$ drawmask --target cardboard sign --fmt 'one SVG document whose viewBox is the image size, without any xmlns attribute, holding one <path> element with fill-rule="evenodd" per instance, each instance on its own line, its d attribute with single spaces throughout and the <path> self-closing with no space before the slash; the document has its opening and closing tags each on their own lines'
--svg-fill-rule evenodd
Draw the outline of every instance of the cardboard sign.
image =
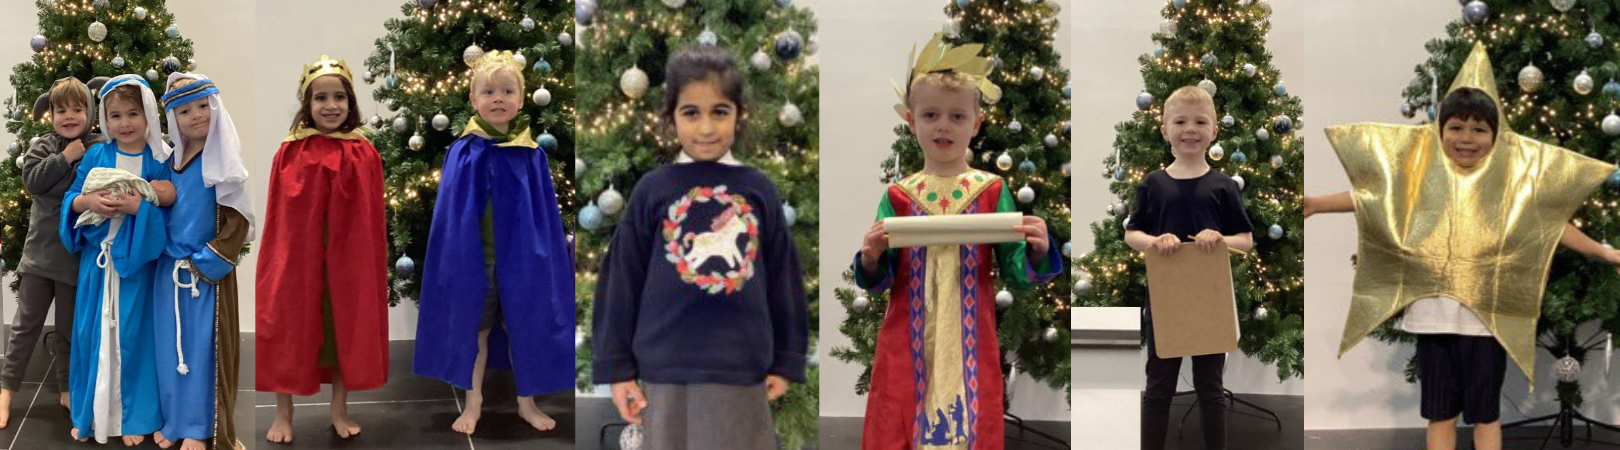
<svg viewBox="0 0 1620 450">
<path fill-rule="evenodd" d="M 1239 334 L 1229 250 L 1225 243 L 1219 243 L 1216 251 L 1206 252 L 1189 243 L 1184 243 L 1173 255 L 1163 256 L 1151 249 L 1145 252 L 1153 327 L 1155 350 L 1160 359 L 1222 353 L 1236 350 Z"/>
</svg>

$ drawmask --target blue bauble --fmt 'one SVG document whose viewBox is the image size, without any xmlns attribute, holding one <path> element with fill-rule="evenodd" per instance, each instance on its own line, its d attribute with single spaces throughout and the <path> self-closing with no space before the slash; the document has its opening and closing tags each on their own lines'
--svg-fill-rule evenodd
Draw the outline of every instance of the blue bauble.
<svg viewBox="0 0 1620 450">
<path fill-rule="evenodd" d="M 717 45 L 718 39 L 717 35 L 712 30 L 706 29 L 698 36 L 699 44 L 703 46 L 713 46 Z"/>
<path fill-rule="evenodd" d="M 1236 150 L 1230 157 L 1233 162 L 1240 165 L 1246 163 L 1248 160 L 1247 155 L 1240 150 Z"/>
<path fill-rule="evenodd" d="M 1274 120 L 1272 126 L 1275 131 L 1280 134 L 1283 133 L 1287 133 L 1291 131 L 1293 127 L 1293 122 L 1287 115 L 1279 115 Z"/>
<path fill-rule="evenodd" d="M 1063 98 L 1068 99 L 1072 98 L 1071 97 L 1071 86 L 1067 85 L 1063 88 Z"/>
<path fill-rule="evenodd" d="M 777 56 L 784 61 L 796 59 L 800 54 L 803 47 L 803 38 L 796 30 L 789 30 L 780 34 L 776 37 L 774 46 Z"/>
<path fill-rule="evenodd" d="M 1114 172 L 1113 176 L 1116 181 L 1123 181 L 1125 177 L 1125 171 L 1121 168 L 1116 168 Z"/>
<path fill-rule="evenodd" d="M 1172 3 L 1175 8 L 1180 8 L 1186 5 L 1186 0 L 1174 0 Z"/>
<path fill-rule="evenodd" d="M 1586 36 L 1585 41 L 1590 48 L 1596 49 L 1602 46 L 1605 40 L 1603 35 L 1595 31 L 1592 31 Z"/>
<path fill-rule="evenodd" d="M 402 277 L 409 277 L 414 273 L 415 267 L 415 263 L 413 259 L 406 255 L 402 255 L 399 259 L 396 260 L 394 267 L 397 276 Z"/>
<path fill-rule="evenodd" d="M 1222 126 L 1229 127 L 1233 126 L 1235 123 L 1235 118 L 1230 115 L 1226 115 L 1221 118 L 1221 122 Z"/>
<path fill-rule="evenodd" d="M 1062 131 L 1065 139 L 1071 138 L 1071 124 L 1065 123 L 1062 127 Z"/>
<path fill-rule="evenodd" d="M 1274 91 L 1275 95 L 1280 97 L 1287 96 L 1287 89 L 1285 83 L 1280 80 L 1274 87 Z"/>
<path fill-rule="evenodd" d="M 1272 224 L 1268 229 L 1268 236 L 1272 239 L 1280 239 L 1284 236 L 1284 231 L 1280 224 Z"/>
<path fill-rule="evenodd" d="M 783 206 L 783 214 L 785 222 L 789 227 L 793 226 L 797 220 L 797 212 L 791 205 L 784 203 Z"/>
<path fill-rule="evenodd" d="M 1489 12 L 1487 5 L 1483 2 L 1478 0 L 1468 2 L 1464 7 L 1463 14 L 1466 21 L 1473 24 L 1478 24 L 1484 21 Z"/>
<path fill-rule="evenodd" d="M 558 148 L 559 144 L 557 138 L 548 132 L 541 134 L 536 140 L 536 141 L 541 149 L 547 152 L 553 152 Z"/>
<path fill-rule="evenodd" d="M 1036 166 L 1031 160 L 1026 160 L 1021 163 L 1019 167 L 1021 171 L 1028 173 L 1032 173 L 1036 170 Z"/>
<path fill-rule="evenodd" d="M 1426 109 L 1427 116 L 1429 121 L 1433 121 L 1437 119 L 1436 109 L 1434 105 L 1428 105 Z"/>
<path fill-rule="evenodd" d="M 1154 57 L 1161 57 L 1166 51 L 1167 50 L 1161 47 L 1160 48 L 1156 48 L 1153 52 Z"/>
<path fill-rule="evenodd" d="M 179 38 L 179 31 L 178 27 L 174 25 L 171 25 L 166 29 L 165 34 L 169 39 Z"/>
<path fill-rule="evenodd" d="M 394 89 L 398 88 L 399 84 L 399 79 L 394 74 L 390 74 L 385 77 L 385 87 L 388 89 Z"/>
<path fill-rule="evenodd" d="M 545 59 L 540 59 L 533 64 L 533 69 L 539 72 L 543 76 L 549 75 L 552 70 L 552 66 Z"/>
<path fill-rule="evenodd" d="M 1140 110 L 1149 110 L 1152 106 L 1154 101 L 1154 97 L 1151 93 L 1145 92 L 1140 93 L 1136 99 L 1136 104 Z"/>
<path fill-rule="evenodd" d="M 791 0 L 776 0 L 776 4 L 781 7 L 787 7 L 791 5 Z"/>
<path fill-rule="evenodd" d="M 604 217 L 602 212 L 594 203 L 590 203 L 579 211 L 578 218 L 580 226 L 588 230 L 593 231 L 600 228 Z"/>
<path fill-rule="evenodd" d="M 597 10 L 597 5 L 595 0 L 575 0 L 576 9 L 575 14 L 576 24 L 588 26 L 592 23 Z"/>
<path fill-rule="evenodd" d="M 1609 95 L 1620 99 L 1620 82 L 1618 82 L 1611 80 L 1602 87 L 1602 91 L 1605 95 Z"/>
<path fill-rule="evenodd" d="M 38 52 L 42 51 L 46 46 L 48 42 L 47 38 L 42 35 L 37 35 L 30 39 L 30 45 L 33 51 Z"/>
<path fill-rule="evenodd" d="M 432 8 L 437 2 L 437 0 L 418 0 L 418 3 L 421 8 Z"/>
<path fill-rule="evenodd" d="M 1606 183 L 1609 188 L 1613 190 L 1620 190 L 1620 169 L 1618 169 L 1607 178 Z"/>
<path fill-rule="evenodd" d="M 962 8 L 963 9 L 967 8 L 970 4 L 970 0 L 956 0 L 955 4 L 956 4 L 958 8 Z"/>
</svg>

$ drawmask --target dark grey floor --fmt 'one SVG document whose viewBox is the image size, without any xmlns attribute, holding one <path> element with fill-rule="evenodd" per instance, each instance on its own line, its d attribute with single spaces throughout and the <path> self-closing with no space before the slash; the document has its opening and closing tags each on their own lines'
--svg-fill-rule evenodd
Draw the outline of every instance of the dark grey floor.
<svg viewBox="0 0 1620 450">
<path fill-rule="evenodd" d="M 442 449 L 518 449 L 533 450 L 574 448 L 574 397 L 571 391 L 537 398 L 540 409 L 558 421 L 557 428 L 544 432 L 533 429 L 517 415 L 513 378 L 509 372 L 493 372 L 486 378 L 484 411 L 474 434 L 469 436 L 452 431 L 451 425 L 459 415 L 465 394 L 446 383 L 434 379 L 410 375 L 414 341 L 390 341 L 390 378 L 383 389 L 349 393 L 349 414 L 363 429 L 359 436 L 345 440 L 336 435 L 330 422 L 330 386 L 323 385 L 321 392 L 313 396 L 295 397 L 294 436 L 292 445 L 272 444 L 264 440 L 264 434 L 274 420 L 275 394 L 260 392 L 254 394 L 256 432 L 250 437 L 264 449 Z M 250 341 L 244 348 L 253 347 Z"/>
<path fill-rule="evenodd" d="M 1009 423 L 1006 431 L 1006 450 L 1067 449 L 1070 432 L 1070 422 L 1029 421 L 1025 424 L 1034 429 L 1061 439 L 1063 443 L 1056 442 L 1031 433 L 1022 433 Z M 857 417 L 821 417 L 819 421 L 820 427 L 820 443 L 823 448 L 834 449 L 860 449 L 863 418 Z"/>
<path fill-rule="evenodd" d="M 1228 410 L 1227 436 L 1228 448 L 1248 450 L 1300 450 L 1303 445 L 1303 396 L 1243 394 L 1238 394 L 1236 398 L 1269 410 L 1280 418 L 1281 426 L 1267 414 L 1253 407 L 1233 401 Z M 1198 450 L 1203 448 L 1200 420 L 1192 394 L 1176 397 L 1172 404 L 1170 428 L 1166 446 L 1166 450 Z"/>
<path fill-rule="evenodd" d="M 1312 450 L 1406 450 L 1423 448 L 1426 430 L 1418 428 L 1386 430 L 1359 430 L 1311 431 L 1306 433 L 1306 448 Z M 1542 440 L 1549 435 L 1550 427 L 1535 427 L 1504 430 L 1503 449 L 1508 450 L 1533 450 L 1542 448 L 1564 450 L 1611 449 L 1620 448 L 1620 434 L 1594 428 L 1593 435 L 1594 440 L 1615 443 L 1608 445 L 1584 442 L 1586 431 L 1584 427 L 1577 427 L 1571 447 L 1562 447 L 1556 434 L 1543 448 Z M 1470 428 L 1459 429 L 1458 449 L 1473 449 Z"/>
<path fill-rule="evenodd" d="M 10 410 L 10 420 L 6 429 L 0 429 L 0 450 L 24 450 L 64 448 L 74 443 L 69 434 L 72 427 L 67 411 L 59 405 L 59 391 L 54 381 L 47 381 L 49 372 L 55 370 L 54 365 L 67 363 L 67 355 L 52 356 L 45 345 L 45 339 L 40 339 L 29 363 L 21 390 L 14 395 Z M 255 448 L 249 437 L 253 434 L 251 392 L 240 392 L 235 410 L 239 438 L 249 450 Z M 125 447 L 118 443 L 117 448 L 158 449 L 149 439 L 145 444 L 135 447 Z M 251 387 L 251 379 L 245 369 L 241 386 Z M 244 347 L 251 345 L 252 335 L 243 335 L 242 340 Z M 246 362 L 253 361 L 251 352 L 245 352 L 241 359 Z M 46 326 L 46 332 L 52 332 L 54 327 Z M 250 367 L 250 363 L 244 363 L 244 367 Z"/>
<path fill-rule="evenodd" d="M 576 439 L 579 450 L 621 450 L 618 444 L 618 436 L 624 425 L 610 399 L 603 397 L 577 397 L 576 402 L 578 409 L 578 425 Z M 825 445 L 825 440 L 820 448 L 839 449 L 857 449 L 859 445 L 842 447 Z M 812 444 L 801 450 L 817 450 L 817 446 Z M 607 446 L 601 443 L 605 432 Z M 822 428 L 823 439 L 825 439 L 825 428 Z"/>
</svg>

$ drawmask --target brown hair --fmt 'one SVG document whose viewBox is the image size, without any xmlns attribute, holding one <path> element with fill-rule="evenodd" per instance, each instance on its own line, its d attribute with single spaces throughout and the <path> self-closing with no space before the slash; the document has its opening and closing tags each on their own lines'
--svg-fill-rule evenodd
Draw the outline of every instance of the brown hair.
<svg viewBox="0 0 1620 450">
<path fill-rule="evenodd" d="M 118 86 L 113 89 L 103 97 L 103 108 L 110 107 L 113 100 L 118 100 L 131 102 L 140 107 L 143 115 L 146 113 L 144 106 L 141 89 L 132 84 L 127 84 Z M 148 118 L 148 120 L 156 120 L 156 118 Z"/>
<path fill-rule="evenodd" d="M 336 132 L 345 133 L 350 132 L 360 127 L 361 122 L 357 99 L 352 85 L 349 80 L 341 76 L 332 74 L 322 76 L 333 76 L 338 78 L 341 82 L 348 99 L 348 105 L 349 113 L 344 123 L 340 125 Z M 311 101 L 313 85 L 312 81 L 310 85 L 300 98 L 300 108 L 295 116 L 291 129 L 302 127 L 317 128 L 313 120 Z"/>
<path fill-rule="evenodd" d="M 49 91 L 50 102 L 52 109 L 65 106 L 74 106 L 89 107 L 89 91 L 87 86 L 76 78 L 69 77 L 53 84 Z"/>
</svg>

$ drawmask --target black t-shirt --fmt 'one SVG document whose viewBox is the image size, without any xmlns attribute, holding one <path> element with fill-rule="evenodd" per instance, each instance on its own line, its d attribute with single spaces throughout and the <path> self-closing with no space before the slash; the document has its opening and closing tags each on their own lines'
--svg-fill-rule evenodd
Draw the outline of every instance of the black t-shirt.
<svg viewBox="0 0 1620 450">
<path fill-rule="evenodd" d="M 1254 231 L 1243 206 L 1238 185 L 1232 178 L 1212 170 L 1201 176 L 1189 179 L 1175 179 L 1162 169 L 1149 173 L 1138 187 L 1136 206 L 1126 229 L 1140 231 L 1156 237 L 1170 232 L 1187 242 L 1203 230 L 1210 229 L 1227 236 Z"/>
</svg>

